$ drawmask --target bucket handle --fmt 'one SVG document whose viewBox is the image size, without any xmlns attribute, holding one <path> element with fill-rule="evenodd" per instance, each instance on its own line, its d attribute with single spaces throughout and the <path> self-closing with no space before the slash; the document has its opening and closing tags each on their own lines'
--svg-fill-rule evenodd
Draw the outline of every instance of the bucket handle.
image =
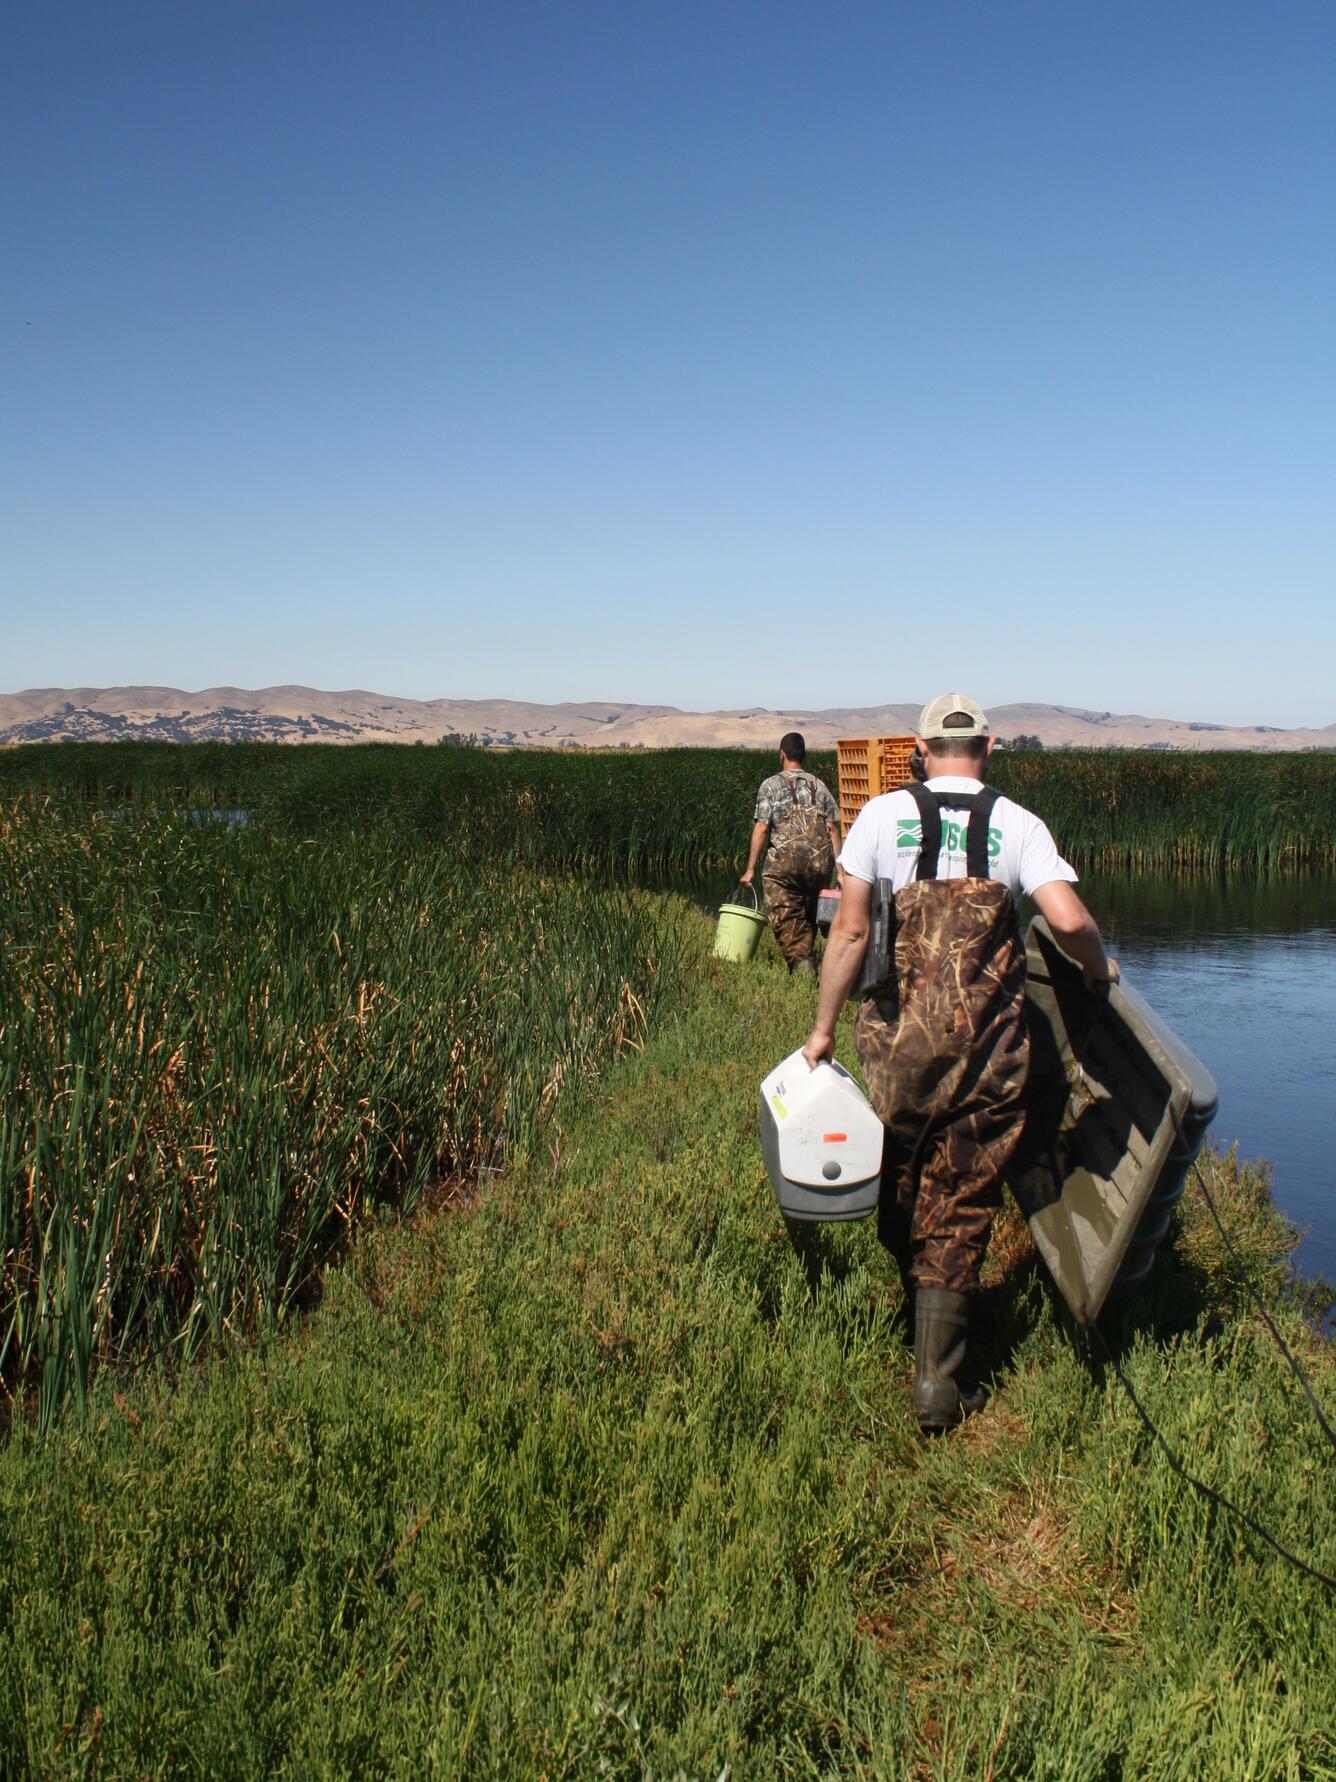
<svg viewBox="0 0 1336 1782">
<path fill-rule="evenodd" d="M 759 902 L 754 885 L 745 885 L 739 880 L 737 887 L 738 891 L 748 890 L 752 896 L 753 902 L 753 907 L 759 914 Z M 730 897 L 729 901 L 733 901 Z"/>
</svg>

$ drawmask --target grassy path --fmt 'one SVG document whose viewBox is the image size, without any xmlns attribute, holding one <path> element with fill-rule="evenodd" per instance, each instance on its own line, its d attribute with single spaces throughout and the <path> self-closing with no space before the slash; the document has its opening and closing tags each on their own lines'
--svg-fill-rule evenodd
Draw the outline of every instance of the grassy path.
<svg viewBox="0 0 1336 1782">
<path fill-rule="evenodd" d="M 897 1289 L 868 1229 L 826 1231 L 796 1253 L 775 1213 L 755 1144 L 755 1082 L 804 1033 L 812 991 L 765 962 L 751 972 L 713 966 L 702 922 L 699 994 L 554 1132 L 548 1156 L 470 1212 L 370 1231 L 328 1282 L 323 1304 L 295 1335 L 164 1388 L 97 1383 L 91 1416 L 44 1439 L 20 1429 L 0 1456 L 0 1775 L 150 1775 L 1179 1777 L 1336 1777 L 1336 1600 L 1274 1561 L 1181 1486 L 1147 1443 L 1124 1396 L 1082 1361 L 1013 1223 L 998 1233 L 985 1326 L 999 1385 L 989 1412 L 955 1437 L 926 1444 L 911 1429 Z M 1259 1511 L 1278 1534 L 1336 1571 L 1336 1457 L 1318 1450 L 1310 1416 L 1254 1322 L 1234 1308 L 1206 1230 L 1191 1218 L 1123 1340 L 1137 1389 L 1198 1472 Z M 1270 1280 L 1277 1227 L 1259 1179 L 1213 1164 L 1240 1241 Z M 1336 1401 L 1334 1359 L 1288 1307 L 1278 1315 L 1308 1356 L 1326 1404 Z"/>
</svg>

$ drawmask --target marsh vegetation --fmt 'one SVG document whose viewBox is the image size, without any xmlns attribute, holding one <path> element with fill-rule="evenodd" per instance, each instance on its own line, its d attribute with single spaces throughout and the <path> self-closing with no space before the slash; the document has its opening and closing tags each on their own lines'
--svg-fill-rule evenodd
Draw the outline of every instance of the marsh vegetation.
<svg viewBox="0 0 1336 1782">
<path fill-rule="evenodd" d="M 749 972 L 710 959 L 710 922 L 684 897 L 629 888 L 633 875 L 731 865 L 758 762 L 736 755 L 617 761 L 398 751 L 129 752 L 61 749 L 44 791 L 8 786 L 0 824 L 3 924 L 0 1134 L 7 1382 L 17 1414 L 0 1458 L 0 1775 L 711 1776 L 1318 1778 L 1336 1775 L 1336 1600 L 1184 1485 L 1051 1291 L 1014 1212 L 993 1243 L 980 1328 L 993 1403 L 956 1437 L 924 1444 L 908 1416 L 909 1357 L 895 1272 L 864 1226 L 789 1239 L 756 1152 L 754 1085 L 806 1029 L 811 990 L 787 978 L 768 941 Z M 1336 1365 L 1287 1269 L 1292 1235 L 1261 1171 L 1214 1153 L 1205 1165 L 1242 1263 L 1230 1259 L 1190 1190 L 1146 1289 L 1107 1320 L 1108 1340 L 1165 1437 L 1194 1470 L 1323 1569 L 1336 1572 L 1333 1461 L 1244 1292 L 1255 1286 L 1332 1405 Z M 487 1190 L 452 1212 L 440 1203 L 482 1174 Z M 194 820 L 206 808 L 256 812 L 246 825 Z"/>
</svg>

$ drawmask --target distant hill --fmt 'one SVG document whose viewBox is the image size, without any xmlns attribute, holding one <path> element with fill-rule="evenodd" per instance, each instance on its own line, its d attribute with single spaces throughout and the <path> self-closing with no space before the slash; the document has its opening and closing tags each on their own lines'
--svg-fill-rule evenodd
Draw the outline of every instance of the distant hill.
<svg viewBox="0 0 1336 1782">
<path fill-rule="evenodd" d="M 190 693 L 176 688 L 132 686 L 114 688 L 36 689 L 0 696 L 0 745 L 59 740 L 224 740 L 434 743 L 449 735 L 470 736 L 487 745 L 521 747 L 657 748 L 687 746 L 774 748 L 784 730 L 800 729 L 812 747 L 830 747 L 838 738 L 908 733 L 922 708 L 918 701 L 871 707 L 777 710 L 757 708 L 697 713 L 670 706 L 593 701 L 545 705 L 518 701 L 449 699 L 417 701 L 359 690 L 327 692 L 298 685 L 251 690 L 223 686 Z M 1036 736 L 1047 747 L 1287 750 L 1336 749 L 1336 722 L 1322 729 L 1289 730 L 1126 715 L 1047 704 L 1015 704 L 992 708 L 989 716 L 999 737 Z"/>
</svg>

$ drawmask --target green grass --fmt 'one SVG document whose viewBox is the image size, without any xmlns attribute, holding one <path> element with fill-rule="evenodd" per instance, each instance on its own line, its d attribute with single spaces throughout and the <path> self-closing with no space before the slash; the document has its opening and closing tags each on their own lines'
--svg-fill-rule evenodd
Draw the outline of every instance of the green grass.
<svg viewBox="0 0 1336 1782">
<path fill-rule="evenodd" d="M 392 818 L 443 837 L 465 855 L 622 876 L 720 874 L 741 868 L 757 784 L 776 765 L 771 754 L 716 750 L 609 753 L 406 748 L 401 746 L 70 744 L 0 750 L 0 789 L 37 788 L 98 799 L 232 806 L 255 811 L 266 823 L 345 832 Z M 1050 823 L 1061 850 L 1079 866 L 1206 871 L 1253 871 L 1336 865 L 1336 750 L 1295 755 L 1070 750 L 995 754 L 988 777 Z M 835 788 L 837 778 L 833 754 L 813 753 L 808 763 Z"/>
<path fill-rule="evenodd" d="M 1270 1778 L 1336 1776 L 1336 1603 L 1183 1487 L 1148 1441 L 1120 1388 L 1084 1360 L 1012 1217 L 995 1241 L 982 1335 L 997 1387 L 988 1412 L 955 1436 L 924 1443 L 908 1418 L 909 1366 L 890 1269 L 866 1227 L 822 1230 L 795 1251 L 775 1211 L 756 1151 L 754 1085 L 773 1058 L 804 1035 L 812 998 L 766 955 L 754 970 L 714 966 L 698 919 L 692 999 L 659 1016 L 649 1045 L 557 1110 L 545 1143 L 467 1215 L 381 1221 L 327 1277 L 323 1304 L 291 1334 L 185 1376 L 95 1381 L 88 1412 L 43 1436 L 21 1426 L 0 1455 L 0 1774 L 594 1777 Z M 1331 1458 L 1191 1198 L 1146 1292 L 1110 1327 L 1139 1393 L 1191 1466 L 1328 1569 L 1336 1569 Z M 1259 1175 L 1214 1158 L 1207 1166 L 1248 1264 L 1332 1405 L 1336 1366 L 1284 1288 L 1285 1232 Z"/>
</svg>

